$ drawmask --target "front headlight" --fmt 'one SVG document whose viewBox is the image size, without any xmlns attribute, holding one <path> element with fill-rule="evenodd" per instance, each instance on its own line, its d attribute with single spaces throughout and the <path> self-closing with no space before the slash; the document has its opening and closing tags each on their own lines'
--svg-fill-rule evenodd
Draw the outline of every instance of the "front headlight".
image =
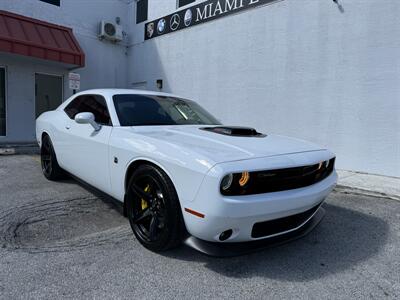
<svg viewBox="0 0 400 300">
<path fill-rule="evenodd" d="M 233 174 L 228 174 L 224 176 L 221 182 L 221 188 L 223 191 L 227 191 L 231 186 L 233 181 Z"/>
<path fill-rule="evenodd" d="M 237 193 L 237 191 L 240 195 L 240 190 L 241 190 L 247 186 L 250 180 L 250 173 L 247 171 L 245 171 L 241 173 L 231 173 L 224 176 L 221 181 L 221 192 L 224 194 L 230 194 L 233 192 Z"/>
</svg>

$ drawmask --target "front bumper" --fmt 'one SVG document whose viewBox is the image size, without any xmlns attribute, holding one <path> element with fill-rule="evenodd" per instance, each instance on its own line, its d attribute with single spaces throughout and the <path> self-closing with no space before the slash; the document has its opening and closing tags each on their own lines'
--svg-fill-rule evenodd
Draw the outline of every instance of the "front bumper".
<svg viewBox="0 0 400 300">
<path fill-rule="evenodd" d="M 183 242 L 188 246 L 206 255 L 217 257 L 230 257 L 242 255 L 278 246 L 295 240 L 303 237 L 312 231 L 322 220 L 325 214 L 325 211 L 321 206 L 312 218 L 302 226 L 296 230 L 273 237 L 250 242 L 228 243 L 218 243 L 201 240 L 193 236 L 189 237 Z"/>
<path fill-rule="evenodd" d="M 216 171 L 214 177 L 212 172 L 205 177 L 194 201 L 189 203 L 185 203 L 185 207 L 205 215 L 203 219 L 185 211 L 184 214 L 185 225 L 189 233 L 193 236 L 204 241 L 221 243 L 220 238 L 221 233 L 232 229 L 232 235 L 222 243 L 236 243 L 253 241 L 265 239 L 296 231 L 306 223 L 309 219 L 305 218 L 303 223 L 293 223 L 293 227 L 287 226 L 280 231 L 264 235 L 254 235 L 253 228 L 256 223 L 261 223 L 272 220 L 280 219 L 303 213 L 321 204 L 334 187 L 337 181 L 337 175 L 334 170 L 327 178 L 313 185 L 301 188 L 277 192 L 261 194 L 241 196 L 224 196 L 219 193 L 219 182 L 221 171 Z M 313 156 L 316 161 L 330 158 L 329 153 L 318 157 Z M 290 159 L 297 162 L 299 155 L 293 155 Z M 314 211 L 310 218 L 317 211 Z M 254 160 L 258 164 L 261 162 Z M 276 163 L 277 158 L 273 159 Z M 237 166 L 237 162 L 233 165 Z"/>
</svg>

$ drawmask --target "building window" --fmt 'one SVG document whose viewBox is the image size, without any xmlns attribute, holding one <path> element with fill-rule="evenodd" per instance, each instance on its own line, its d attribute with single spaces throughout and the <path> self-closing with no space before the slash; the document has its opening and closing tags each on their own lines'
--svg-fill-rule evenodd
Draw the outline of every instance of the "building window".
<svg viewBox="0 0 400 300">
<path fill-rule="evenodd" d="M 183 6 L 185 6 L 192 3 L 196 1 L 197 0 L 177 0 L 177 7 L 179 8 Z"/>
<path fill-rule="evenodd" d="M 60 0 L 38 0 L 40 1 L 48 3 L 53 5 L 60 6 Z"/>
<path fill-rule="evenodd" d="M 136 24 L 146 21 L 148 18 L 148 0 L 140 0 L 137 2 L 136 13 Z"/>
<path fill-rule="evenodd" d="M 6 75 L 5 68 L 0 68 L 0 136 L 5 136 L 6 134 L 6 98 L 5 100 L 6 94 Z"/>
</svg>

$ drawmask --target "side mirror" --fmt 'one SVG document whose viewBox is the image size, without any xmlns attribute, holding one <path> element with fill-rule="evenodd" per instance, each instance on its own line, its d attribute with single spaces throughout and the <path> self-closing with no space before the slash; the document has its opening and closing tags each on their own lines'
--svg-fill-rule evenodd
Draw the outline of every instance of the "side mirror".
<svg viewBox="0 0 400 300">
<path fill-rule="evenodd" d="M 83 112 L 77 114 L 74 119 L 76 123 L 81 124 L 91 124 L 95 131 L 99 131 L 101 129 L 101 125 L 98 124 L 95 120 L 93 113 L 89 112 Z"/>
</svg>

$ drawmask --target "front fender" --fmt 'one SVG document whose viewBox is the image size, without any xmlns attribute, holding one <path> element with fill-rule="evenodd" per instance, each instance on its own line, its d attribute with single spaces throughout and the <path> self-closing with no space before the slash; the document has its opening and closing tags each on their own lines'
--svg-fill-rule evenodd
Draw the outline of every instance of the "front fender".
<svg viewBox="0 0 400 300">
<path fill-rule="evenodd" d="M 183 207 L 185 203 L 193 201 L 198 190 L 206 174 L 213 165 L 209 164 L 203 157 L 188 149 L 178 149 L 172 144 L 142 136 L 127 135 L 126 131 L 122 130 L 114 130 L 110 140 L 109 162 L 113 162 L 116 157 L 119 163 L 110 163 L 110 176 L 113 196 L 120 201 L 124 200 L 126 176 L 131 165 L 139 161 L 152 163 L 164 171 L 169 177 L 173 183 L 176 190 L 182 206 Z"/>
</svg>

